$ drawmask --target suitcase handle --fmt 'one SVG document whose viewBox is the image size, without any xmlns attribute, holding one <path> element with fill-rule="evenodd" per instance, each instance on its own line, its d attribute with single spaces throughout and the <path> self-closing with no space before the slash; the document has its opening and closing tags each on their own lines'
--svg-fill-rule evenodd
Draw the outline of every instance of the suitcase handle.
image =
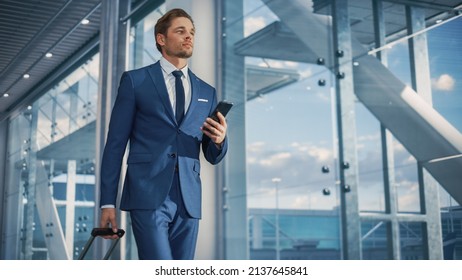
<svg viewBox="0 0 462 280">
<path fill-rule="evenodd" d="M 109 259 L 110 256 L 115 247 L 118 243 L 120 239 L 124 236 L 125 232 L 123 229 L 119 229 L 118 228 L 117 233 L 113 233 L 112 228 L 93 228 L 91 234 L 91 236 L 84 247 L 84 248 L 81 252 L 78 258 L 79 260 L 83 260 L 87 252 L 92 244 L 94 240 L 97 236 L 109 236 L 116 235 L 119 237 L 116 239 L 112 240 L 112 244 L 111 246 L 104 257 L 105 260 Z"/>
<path fill-rule="evenodd" d="M 93 228 L 91 235 L 94 237 L 99 236 L 116 235 L 120 238 L 122 238 L 124 236 L 125 232 L 123 229 L 118 229 L 116 234 L 113 232 L 112 228 Z"/>
</svg>

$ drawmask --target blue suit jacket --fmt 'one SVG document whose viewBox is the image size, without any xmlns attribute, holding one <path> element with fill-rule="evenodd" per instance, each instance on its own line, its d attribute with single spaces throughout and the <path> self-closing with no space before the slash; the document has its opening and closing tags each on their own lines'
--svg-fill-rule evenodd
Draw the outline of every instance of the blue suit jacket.
<svg viewBox="0 0 462 280">
<path fill-rule="evenodd" d="M 128 140 L 129 144 L 128 166 L 123 189 L 120 206 L 121 210 L 144 209 L 157 209 L 165 199 L 172 184 L 176 164 L 178 164 L 181 190 L 186 209 L 193 218 L 201 218 L 201 187 L 199 154 L 201 145 L 206 160 L 212 164 L 218 164 L 227 152 L 227 140 L 226 138 L 220 151 L 208 136 L 204 136 L 200 128 L 207 117 L 213 110 L 217 103 L 216 90 L 189 71 L 191 86 L 191 103 L 180 126 L 176 121 L 159 62 L 149 66 L 136 70 L 125 72 L 122 76 L 116 100 L 112 112 L 106 144 L 103 154 L 101 169 L 101 205 L 116 204 L 118 185 L 123 157 Z"/>
</svg>

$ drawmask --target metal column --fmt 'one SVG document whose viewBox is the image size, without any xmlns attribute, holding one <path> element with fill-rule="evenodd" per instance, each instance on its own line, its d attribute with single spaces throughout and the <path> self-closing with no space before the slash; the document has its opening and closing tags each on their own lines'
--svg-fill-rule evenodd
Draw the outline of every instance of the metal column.
<svg viewBox="0 0 462 280">
<path fill-rule="evenodd" d="M 392 218 L 387 224 L 387 240 L 388 256 L 392 259 L 396 260 L 401 258 L 399 232 L 399 223 L 396 216 L 398 211 L 397 206 L 397 193 L 395 181 L 394 162 L 393 139 L 391 132 L 387 130 L 383 124 L 381 124 L 382 159 L 385 201 L 385 210 Z M 373 0 L 373 5 L 375 40 L 375 47 L 380 48 L 386 44 L 386 35 L 384 13 L 382 0 Z M 386 52 L 378 52 L 376 55 L 383 65 L 387 66 L 388 62 Z"/>
<path fill-rule="evenodd" d="M 4 214 L 1 219 L 3 228 L 0 247 L 1 253 L 0 255 L 1 259 L 20 259 L 21 232 L 23 216 L 23 201 L 24 201 L 22 176 L 23 168 L 19 163 L 23 162 L 22 148 L 30 142 L 25 132 L 23 138 L 18 140 L 25 144 L 15 147 L 11 141 L 8 142 L 6 159 L 5 164 L 7 169 L 5 171 L 5 182 L 2 195 L 5 197 L 2 203 L 3 212 L 9 215 Z M 14 135 L 19 131 L 28 131 L 29 125 L 29 117 L 21 115 L 12 120 L 8 118 L 8 134 Z"/>
<path fill-rule="evenodd" d="M 27 260 L 31 260 L 33 256 L 33 232 L 35 225 L 34 219 L 36 208 L 36 187 L 37 161 L 36 154 L 37 150 L 36 139 L 36 134 L 38 122 L 38 106 L 34 105 L 32 109 L 32 116 L 30 121 L 29 138 L 30 151 L 28 154 L 28 160 L 26 164 L 27 172 L 28 174 L 27 181 L 24 185 L 27 201 L 25 208 L 24 222 L 22 226 L 23 232 L 23 259 Z"/>
<path fill-rule="evenodd" d="M 71 260 L 74 254 L 75 209 L 76 204 L 75 202 L 76 190 L 77 164 L 76 160 L 69 159 L 67 163 L 66 201 L 65 227 L 65 233 L 66 247 Z M 69 121 L 69 134 L 77 130 L 77 121 L 76 121 L 78 113 L 78 96 L 80 91 L 82 91 L 81 87 L 77 86 L 72 86 L 67 93 L 70 102 Z"/>
<path fill-rule="evenodd" d="M 342 231 L 342 247 L 344 259 L 361 259 L 361 251 L 360 224 L 358 200 L 358 172 L 356 138 L 355 109 L 355 99 L 353 83 L 352 52 L 351 34 L 347 0 L 332 0 L 334 55 L 336 59 L 335 67 L 335 71 L 337 78 L 336 83 L 337 121 L 338 125 L 340 189 L 341 205 Z"/>
<path fill-rule="evenodd" d="M 246 95 L 244 57 L 234 54 L 234 44 L 243 38 L 244 31 L 243 12 L 243 1 L 229 1 L 225 0 L 220 1 L 221 19 L 222 22 L 218 49 L 220 54 L 221 70 L 222 75 L 219 81 L 219 88 L 223 93 L 223 98 L 233 102 L 235 105 L 231 113 L 227 118 L 228 121 L 229 149 L 233 153 L 228 153 L 225 159 L 225 165 L 223 195 L 224 234 L 223 239 L 225 245 L 224 259 L 249 259 L 248 228 L 247 197 L 246 190 L 247 186 L 246 173 L 246 148 L 245 117 Z"/>
<path fill-rule="evenodd" d="M 102 10 L 100 28 L 100 67 L 98 89 L 98 105 L 96 123 L 96 138 L 95 173 L 96 178 L 95 185 L 95 200 L 97 206 L 95 210 L 95 224 L 99 225 L 100 210 L 99 205 L 100 169 L 102 153 L 104 148 L 112 107 L 114 103 L 120 78 L 122 74 L 126 69 L 126 50 L 128 26 L 127 22 L 122 22 L 118 20 L 128 13 L 130 2 L 129 0 L 102 0 Z M 96 258 L 102 258 L 105 248 L 103 248 L 102 243 L 98 241 L 97 246 L 98 250 Z"/>
<path fill-rule="evenodd" d="M 4 196 L 6 192 L 6 178 L 5 173 L 7 164 L 7 151 L 8 129 L 8 119 L 0 122 L 0 222 L 0 248 L 4 247 L 3 246 L 4 240 L 4 229 L 3 222 L 5 221 L 4 217 L 4 211 L 6 200 Z M 0 259 L 4 259 L 3 256 L 3 250 L 0 249 Z"/>
<path fill-rule="evenodd" d="M 423 168 L 422 163 L 418 162 L 418 172 L 421 208 L 421 212 L 426 215 L 426 222 L 423 226 L 423 239 L 426 244 L 423 244 L 424 248 L 424 259 L 443 259 L 442 242 L 442 235 L 440 213 L 438 190 L 438 184 L 432 176 Z M 412 84 L 414 90 L 430 105 L 432 105 L 432 99 L 430 69 L 426 34 L 422 33 L 411 38 L 409 42 L 409 46 Z M 406 6 L 406 14 L 408 34 L 412 34 L 425 29 L 425 11 L 423 8 Z"/>
</svg>

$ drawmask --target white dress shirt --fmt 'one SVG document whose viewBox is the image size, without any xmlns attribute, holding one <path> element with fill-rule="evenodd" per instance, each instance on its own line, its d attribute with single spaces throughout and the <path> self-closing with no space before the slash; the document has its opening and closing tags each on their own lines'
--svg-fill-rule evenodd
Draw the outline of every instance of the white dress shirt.
<svg viewBox="0 0 462 280">
<path fill-rule="evenodd" d="M 183 72 L 183 76 L 181 77 L 183 84 L 185 95 L 185 108 L 184 112 L 186 113 L 188 109 L 191 102 L 191 90 L 190 81 L 188 73 L 188 67 L 187 65 L 181 69 L 178 69 L 163 57 L 160 58 L 160 64 L 167 89 L 169 96 L 170 101 L 175 114 L 176 101 L 175 78 L 172 73 L 174 71 L 179 70 Z"/>
</svg>

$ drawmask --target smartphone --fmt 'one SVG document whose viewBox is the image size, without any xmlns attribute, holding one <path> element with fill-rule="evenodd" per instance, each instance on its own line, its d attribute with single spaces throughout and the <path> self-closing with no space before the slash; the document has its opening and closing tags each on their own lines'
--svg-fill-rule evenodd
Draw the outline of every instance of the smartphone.
<svg viewBox="0 0 462 280">
<path fill-rule="evenodd" d="M 217 116 L 217 112 L 219 112 L 224 116 L 226 116 L 228 112 L 229 112 L 233 105 L 233 103 L 226 101 L 220 101 L 216 107 L 213 112 L 209 117 L 218 122 L 219 122 L 219 120 Z"/>
</svg>

